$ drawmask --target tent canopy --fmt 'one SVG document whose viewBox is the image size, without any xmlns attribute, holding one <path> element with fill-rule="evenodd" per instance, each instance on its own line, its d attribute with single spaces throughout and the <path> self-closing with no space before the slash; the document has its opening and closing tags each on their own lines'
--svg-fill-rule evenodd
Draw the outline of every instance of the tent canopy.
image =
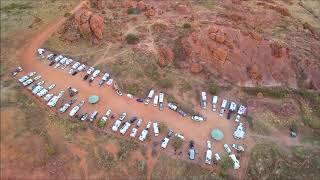
<svg viewBox="0 0 320 180">
<path fill-rule="evenodd" d="M 211 137 L 216 140 L 222 140 L 224 137 L 224 135 L 222 131 L 216 128 L 212 130 L 211 133 Z"/>
<path fill-rule="evenodd" d="M 98 102 L 100 98 L 98 97 L 100 96 L 95 95 L 91 95 L 88 99 L 89 103 L 94 104 Z"/>
</svg>

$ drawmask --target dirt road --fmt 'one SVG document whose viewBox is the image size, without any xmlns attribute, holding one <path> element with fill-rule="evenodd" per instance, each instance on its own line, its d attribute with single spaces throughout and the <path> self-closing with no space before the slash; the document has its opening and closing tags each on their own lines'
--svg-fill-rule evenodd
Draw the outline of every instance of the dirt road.
<svg viewBox="0 0 320 180">
<path fill-rule="evenodd" d="M 212 148 L 214 153 L 218 152 L 220 155 L 227 155 L 223 149 L 223 144 L 226 143 L 230 145 L 233 143 L 244 143 L 242 142 L 238 142 L 231 136 L 236 125 L 236 123 L 232 120 L 228 120 L 224 117 L 219 117 L 217 113 L 211 111 L 211 106 L 209 106 L 207 110 L 202 112 L 208 119 L 204 122 L 200 123 L 192 121 L 190 117 L 184 118 L 167 108 L 163 111 L 161 111 L 149 104 L 148 106 L 130 99 L 125 96 L 118 96 L 111 87 L 106 85 L 101 88 L 98 87 L 98 82 L 101 78 L 97 78 L 90 87 L 87 81 L 83 81 L 82 78 L 84 74 L 80 73 L 75 76 L 70 76 L 68 73 L 68 68 L 64 70 L 49 67 L 47 61 L 41 60 L 35 56 L 36 50 L 38 48 L 57 30 L 66 19 L 64 18 L 60 18 L 30 40 L 30 42 L 25 46 L 20 58 L 22 66 L 24 67 L 24 73 L 34 71 L 41 75 L 46 82 L 46 85 L 50 83 L 55 83 L 57 88 L 53 89 L 55 93 L 70 86 L 77 88 L 79 90 L 79 94 L 77 95 L 78 101 L 87 99 L 90 95 L 95 94 L 100 96 L 100 102 L 94 105 L 86 103 L 79 113 L 86 112 L 90 113 L 94 110 L 99 110 L 100 116 L 106 112 L 107 108 L 109 108 L 118 115 L 123 112 L 127 112 L 128 116 L 137 116 L 143 118 L 143 123 L 142 127 L 144 127 L 148 121 L 157 122 L 164 122 L 176 132 L 180 132 L 185 136 L 187 140 L 194 140 L 196 149 L 204 155 L 205 149 L 205 144 L 206 140 L 210 140 L 210 131 L 214 128 L 220 128 L 224 133 L 224 140 L 221 142 L 213 142 Z M 106 125 L 107 130 L 111 130 L 110 127 L 113 123 L 114 119 L 112 122 L 108 122 L 107 127 Z M 142 132 L 142 128 L 139 128 L 138 135 Z M 80 8 L 84 2 L 82 2 L 76 9 Z M 60 104 L 56 105 L 59 107 Z"/>
</svg>

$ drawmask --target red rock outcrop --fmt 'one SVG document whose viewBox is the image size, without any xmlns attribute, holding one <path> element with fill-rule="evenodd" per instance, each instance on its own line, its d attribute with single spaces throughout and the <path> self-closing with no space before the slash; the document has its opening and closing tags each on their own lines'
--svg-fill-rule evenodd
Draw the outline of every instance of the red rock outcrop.
<svg viewBox="0 0 320 180">
<path fill-rule="evenodd" d="M 142 11 L 146 10 L 147 7 L 145 2 L 143 1 L 139 1 L 137 4 L 137 8 Z"/>
<path fill-rule="evenodd" d="M 173 62 L 175 56 L 173 50 L 169 47 L 166 45 L 163 44 L 159 45 L 159 64 L 162 68 L 163 67 L 167 65 L 172 62 Z"/>
<path fill-rule="evenodd" d="M 203 68 L 201 64 L 197 63 L 192 63 L 190 66 L 190 71 L 193 73 L 198 73 L 202 72 Z"/>
<path fill-rule="evenodd" d="M 181 14 L 189 14 L 191 11 L 189 7 L 185 5 L 181 4 L 180 4 L 176 6 L 176 11 Z"/>
<path fill-rule="evenodd" d="M 272 56 L 274 56 L 278 58 L 280 58 L 285 56 L 289 53 L 288 52 L 287 48 L 283 47 L 280 43 L 276 42 L 274 42 L 270 44 Z"/>
<path fill-rule="evenodd" d="M 94 7 L 100 10 L 104 9 L 104 8 L 106 4 L 106 0 L 91 0 L 92 7 Z"/>
</svg>

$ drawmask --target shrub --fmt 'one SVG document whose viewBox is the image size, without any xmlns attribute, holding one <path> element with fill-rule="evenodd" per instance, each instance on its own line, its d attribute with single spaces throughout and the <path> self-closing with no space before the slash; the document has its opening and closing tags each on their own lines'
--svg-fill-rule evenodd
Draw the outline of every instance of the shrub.
<svg viewBox="0 0 320 180">
<path fill-rule="evenodd" d="M 120 149 L 118 153 L 118 156 L 119 160 L 123 160 L 127 159 L 128 156 L 130 151 L 136 150 L 138 147 L 138 143 L 135 141 L 131 140 L 129 141 L 121 141 L 120 144 Z"/>
<path fill-rule="evenodd" d="M 184 142 L 183 140 L 175 136 L 174 136 L 172 140 L 172 145 L 175 149 L 176 150 L 181 148 Z"/>
<path fill-rule="evenodd" d="M 71 15 L 71 13 L 70 12 L 66 12 L 64 15 L 64 17 L 70 17 Z"/>
<path fill-rule="evenodd" d="M 48 143 L 46 145 L 47 154 L 50 156 L 55 155 L 56 154 L 56 150 L 54 146 L 52 145 L 54 144 Z"/>
<path fill-rule="evenodd" d="M 209 88 L 209 92 L 214 95 L 217 95 L 219 91 L 219 86 L 215 85 L 217 84 L 211 83 L 210 82 Z"/>
<path fill-rule="evenodd" d="M 161 80 L 158 82 L 158 85 L 162 88 L 166 89 L 174 87 L 173 86 L 173 84 L 172 79 L 168 78 L 165 78 Z"/>
<path fill-rule="evenodd" d="M 1 7 L 1 11 L 3 11 L 7 13 L 13 10 L 23 10 L 33 8 L 30 4 L 29 6 L 29 3 L 18 4 L 16 3 L 12 3 L 8 5 L 3 7 L 2 9 Z"/>
<path fill-rule="evenodd" d="M 221 161 L 219 163 L 220 168 L 223 170 L 228 170 L 228 169 L 233 167 L 233 162 L 229 156 L 223 156 L 221 159 Z"/>
<path fill-rule="evenodd" d="M 250 116 L 249 115 L 246 119 L 248 123 L 250 128 L 252 129 L 253 127 L 253 118 Z"/>
<path fill-rule="evenodd" d="M 160 77 L 160 73 L 158 71 L 158 67 L 156 65 L 152 64 L 148 64 L 145 69 L 146 76 L 147 76 L 153 80 L 155 81 L 159 81 Z"/>
<path fill-rule="evenodd" d="M 99 120 L 98 122 L 97 120 L 97 126 L 100 128 L 104 128 L 104 127 L 106 123 L 106 121 Z"/>
<path fill-rule="evenodd" d="M 126 92 L 131 94 L 135 96 L 136 95 L 142 90 L 140 89 L 139 85 L 134 83 L 135 84 L 126 84 L 125 86 L 125 90 Z"/>
<path fill-rule="evenodd" d="M 279 87 L 245 87 L 244 86 L 243 91 L 250 95 L 256 96 L 259 92 L 263 93 L 264 96 L 267 96 L 275 98 L 283 98 L 287 97 L 290 92 L 289 90 Z"/>
<path fill-rule="evenodd" d="M 189 23 L 184 23 L 183 26 L 183 28 L 191 28 L 191 24 Z"/>
<path fill-rule="evenodd" d="M 158 125 L 160 133 L 163 134 L 167 134 L 168 130 L 168 127 L 166 123 L 162 122 L 161 121 Z"/>
<path fill-rule="evenodd" d="M 137 166 L 138 172 L 141 174 L 145 174 L 146 168 L 146 162 L 143 160 L 139 161 L 138 160 Z"/>
<path fill-rule="evenodd" d="M 132 34 L 128 34 L 126 37 L 127 44 L 137 44 L 139 41 L 139 39 L 136 35 Z"/>
<path fill-rule="evenodd" d="M 139 9 L 131 7 L 130 6 L 127 10 L 127 14 L 139 14 L 140 13 Z"/>
</svg>

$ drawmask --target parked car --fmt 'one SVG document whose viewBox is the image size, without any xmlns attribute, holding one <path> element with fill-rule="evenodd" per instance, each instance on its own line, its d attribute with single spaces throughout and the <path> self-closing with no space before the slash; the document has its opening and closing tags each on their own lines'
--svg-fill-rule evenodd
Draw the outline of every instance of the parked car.
<svg viewBox="0 0 320 180">
<path fill-rule="evenodd" d="M 56 55 L 57 54 L 51 53 L 47 55 L 47 59 L 49 60 L 53 60 L 53 59 Z"/>
<path fill-rule="evenodd" d="M 16 76 L 17 74 L 23 70 L 21 66 L 17 67 L 12 73 L 11 72 L 12 76 Z"/>
<path fill-rule="evenodd" d="M 53 89 L 56 85 L 55 84 L 51 84 L 48 86 L 48 90 L 49 90 Z"/>
<path fill-rule="evenodd" d="M 37 93 L 37 96 L 42 97 L 46 94 L 47 94 L 48 90 L 46 89 L 42 89 L 41 91 Z"/>
<path fill-rule="evenodd" d="M 195 155 L 194 142 L 192 141 L 190 141 L 189 145 L 189 149 L 188 153 L 189 157 L 190 160 L 194 160 L 195 159 Z"/>
<path fill-rule="evenodd" d="M 144 129 L 140 135 L 139 138 L 140 141 L 144 141 L 146 139 L 148 132 L 148 130 Z"/>
<path fill-rule="evenodd" d="M 93 74 L 91 73 L 95 70 L 94 69 L 93 67 L 89 67 L 87 71 L 86 70 L 86 74 L 91 75 L 89 74 Z"/>
<path fill-rule="evenodd" d="M 131 125 L 131 123 L 127 122 L 123 125 L 125 126 L 122 126 L 121 130 L 120 128 L 120 133 L 124 135 Z"/>
<path fill-rule="evenodd" d="M 112 131 L 116 132 L 121 124 L 121 121 L 120 120 L 116 120 L 112 127 Z"/>
<path fill-rule="evenodd" d="M 171 102 L 169 102 L 168 105 L 169 109 L 172 109 L 170 110 L 176 111 L 178 107 L 177 106 L 175 103 Z"/>
<path fill-rule="evenodd" d="M 80 72 L 84 70 L 86 67 L 86 65 L 85 64 L 81 64 L 83 65 L 79 66 L 77 70 Z"/>
<path fill-rule="evenodd" d="M 137 128 L 132 128 L 130 135 L 130 137 L 134 137 L 133 138 L 136 136 L 137 132 Z"/>
<path fill-rule="evenodd" d="M 197 115 L 194 115 L 190 118 L 193 120 L 199 122 L 205 121 L 205 118 L 201 116 Z"/>
<path fill-rule="evenodd" d="M 23 86 L 27 86 L 31 84 L 32 82 L 33 84 L 33 80 L 31 79 L 29 79 L 23 82 Z"/>
<path fill-rule="evenodd" d="M 136 99 L 137 102 L 139 102 L 143 103 L 144 101 L 144 99 L 140 98 Z"/>
<path fill-rule="evenodd" d="M 91 122 L 95 120 L 98 114 L 98 111 L 95 111 L 91 114 L 90 119 Z"/>
<path fill-rule="evenodd" d="M 170 138 L 173 134 L 173 130 L 169 128 L 168 130 L 167 137 Z"/>
<path fill-rule="evenodd" d="M 81 115 L 80 120 L 83 121 L 84 121 L 88 118 L 89 114 L 87 113 L 83 113 L 85 114 Z"/>
<path fill-rule="evenodd" d="M 178 107 L 177 111 L 182 117 L 186 117 L 187 115 L 188 114 L 181 109 L 179 108 Z"/>
<path fill-rule="evenodd" d="M 142 119 L 138 119 L 137 124 L 137 125 L 135 126 L 140 127 L 142 123 Z"/>
<path fill-rule="evenodd" d="M 30 78 L 28 77 L 30 76 L 25 75 L 27 76 L 24 76 L 18 79 L 19 82 L 22 83 Z"/>
<path fill-rule="evenodd" d="M 106 84 L 110 86 L 112 85 L 113 81 L 113 79 L 109 79 Z"/>
<path fill-rule="evenodd" d="M 167 137 L 166 137 L 161 141 L 162 143 L 161 144 L 161 148 L 165 149 L 166 148 L 168 144 L 170 139 Z"/>
<path fill-rule="evenodd" d="M 218 162 L 220 159 L 221 161 L 221 159 L 218 153 L 216 153 L 214 154 L 216 162 Z"/>
<path fill-rule="evenodd" d="M 78 112 L 80 108 L 84 105 L 85 101 L 81 100 L 83 101 L 79 101 L 81 102 L 70 111 L 69 116 L 72 117 Z"/>
<path fill-rule="evenodd" d="M 31 72 L 27 74 L 29 75 L 27 76 L 31 77 L 35 75 L 37 73 L 35 72 Z"/>
<path fill-rule="evenodd" d="M 79 62 L 75 62 L 72 66 L 73 67 L 71 68 L 76 70 L 81 64 Z"/>
<path fill-rule="evenodd" d="M 211 141 L 207 141 L 206 144 L 207 148 L 205 162 L 207 164 L 211 164 L 212 154 L 211 145 Z"/>
<path fill-rule="evenodd" d="M 39 85 L 33 89 L 32 92 L 34 94 L 36 94 L 41 91 L 44 87 L 43 87 L 40 85 Z"/>
<path fill-rule="evenodd" d="M 127 114 L 124 112 L 124 114 L 123 112 L 119 118 L 120 121 L 123 121 Z"/>
<path fill-rule="evenodd" d="M 70 97 L 72 97 L 76 95 L 77 93 L 78 95 L 78 90 L 74 88 L 70 87 L 68 87 L 68 92 Z"/>
<path fill-rule="evenodd" d="M 231 150 L 227 144 L 224 144 L 224 148 L 228 154 L 231 154 Z"/>
<path fill-rule="evenodd" d="M 155 137 L 156 137 L 160 134 L 159 133 L 158 123 L 154 122 L 153 124 L 153 128 Z"/>
<path fill-rule="evenodd" d="M 84 75 L 83 80 L 87 80 L 90 75 L 91 74 L 85 74 L 85 77 Z"/>
<path fill-rule="evenodd" d="M 175 136 L 183 140 L 185 139 L 183 135 L 179 133 L 176 133 Z"/>
<path fill-rule="evenodd" d="M 239 144 L 232 144 L 232 147 L 238 151 L 239 152 L 244 152 L 244 147 Z"/>
<path fill-rule="evenodd" d="M 53 94 L 46 94 L 44 98 L 44 99 L 47 103 L 53 96 Z"/>
</svg>

